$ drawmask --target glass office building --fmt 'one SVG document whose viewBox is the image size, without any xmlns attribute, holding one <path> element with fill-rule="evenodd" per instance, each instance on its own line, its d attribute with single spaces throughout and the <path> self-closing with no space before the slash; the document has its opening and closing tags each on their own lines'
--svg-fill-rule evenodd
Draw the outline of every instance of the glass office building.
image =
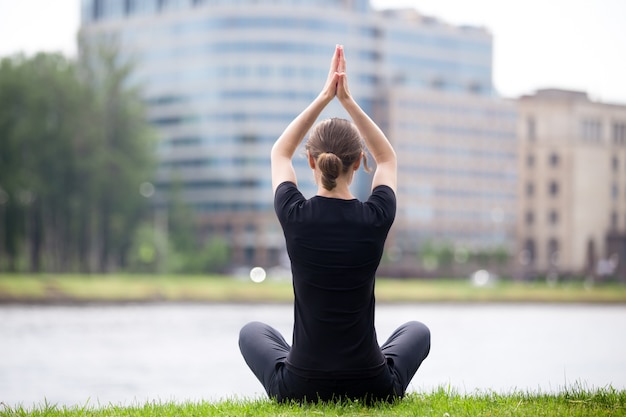
<svg viewBox="0 0 626 417">
<path fill-rule="evenodd" d="M 171 183 L 180 182 L 186 200 L 194 206 L 199 216 L 203 237 L 218 233 L 232 243 L 235 264 L 272 266 L 280 263 L 284 250 L 282 233 L 274 216 L 269 167 L 269 152 L 274 141 L 289 123 L 318 93 L 326 78 L 330 58 L 336 43 L 344 44 L 348 59 L 351 90 L 363 108 L 386 130 L 404 122 L 389 112 L 393 91 L 414 92 L 433 91 L 444 96 L 493 97 L 492 76 L 492 37 L 487 31 L 477 28 L 451 26 L 409 10 L 372 10 L 368 0 L 83 0 L 81 37 L 94 42 L 102 36 L 117 39 L 124 54 L 137 60 L 135 79 L 143 85 L 151 122 L 160 133 L 157 197 L 163 199 Z M 316 189 L 304 157 L 295 159 L 299 181 L 305 195 L 312 196 Z M 361 174 L 356 179 L 357 195 L 363 199 L 369 192 L 369 175 Z M 335 101 L 321 116 L 347 116 Z M 408 176 L 400 180 L 409 183 L 420 179 Z M 391 141 L 399 143 L 405 139 L 391 137 Z"/>
</svg>

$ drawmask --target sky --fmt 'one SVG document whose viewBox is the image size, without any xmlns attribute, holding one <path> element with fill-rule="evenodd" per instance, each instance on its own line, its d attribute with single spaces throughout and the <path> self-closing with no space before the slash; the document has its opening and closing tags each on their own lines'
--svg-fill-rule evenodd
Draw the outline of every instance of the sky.
<svg viewBox="0 0 626 417">
<path fill-rule="evenodd" d="M 374 8 L 411 7 L 423 13 L 453 24 L 466 24 L 485 27 L 494 35 L 494 86 L 502 96 L 514 98 L 544 88 L 561 88 L 587 92 L 593 100 L 622 104 L 626 104 L 626 6 L 626 1 L 621 0 L 370 0 Z M 29 55 L 39 51 L 59 51 L 72 57 L 76 52 L 75 36 L 80 24 L 80 0 L 0 0 L 0 57 L 22 52 Z"/>
</svg>

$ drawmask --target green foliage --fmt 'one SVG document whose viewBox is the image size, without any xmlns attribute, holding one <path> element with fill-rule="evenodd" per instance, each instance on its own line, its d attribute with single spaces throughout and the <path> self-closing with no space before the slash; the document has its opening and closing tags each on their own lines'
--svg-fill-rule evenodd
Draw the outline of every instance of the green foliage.
<svg viewBox="0 0 626 417">
<path fill-rule="evenodd" d="M 224 239 L 220 237 L 213 237 L 204 244 L 176 253 L 178 262 L 174 264 L 170 265 L 169 272 L 176 273 L 196 274 L 217 272 L 221 272 L 230 262 L 230 252 L 228 242 Z"/>
<path fill-rule="evenodd" d="M 418 256 L 423 268 L 427 271 L 434 271 L 449 268 L 455 263 L 455 250 L 454 245 L 448 242 L 440 242 L 436 243 L 428 240 L 420 249 Z"/>
<path fill-rule="evenodd" d="M 136 231 L 132 239 L 127 270 L 131 272 L 140 272 L 186 274 L 198 274 L 216 272 L 222 272 L 231 261 L 229 246 L 227 241 L 218 236 L 202 236 L 194 209 L 184 200 L 182 183 L 176 175 L 171 181 L 169 187 L 161 191 L 164 195 L 157 199 L 148 212 L 146 218 L 150 218 L 151 222 L 144 222 Z"/>
<path fill-rule="evenodd" d="M 156 273 L 165 270 L 166 256 L 168 252 L 168 246 L 167 237 L 161 229 L 155 225 L 147 223 L 142 223 L 136 230 L 132 239 L 132 243 L 128 257 L 128 270 L 139 273 Z"/>
<path fill-rule="evenodd" d="M 104 44 L 93 48 L 83 45 L 80 58 L 76 61 L 54 54 L 39 54 L 32 57 L 16 56 L 0 60 L 0 195 L 0 259 L 6 259 L 0 266 L 4 270 L 63 271 L 101 272 L 122 267 L 126 264 L 133 231 L 138 225 L 146 207 L 146 200 L 138 193 L 138 184 L 152 177 L 155 164 L 155 137 L 146 120 L 138 89 L 130 87 L 131 65 L 122 61 L 114 46 Z"/>
<path fill-rule="evenodd" d="M 510 253 L 506 248 L 501 246 L 496 247 L 479 249 L 472 252 L 472 259 L 478 266 L 485 267 L 492 265 L 499 266 L 505 266 L 510 259 Z"/>
<path fill-rule="evenodd" d="M 401 400 L 391 403 L 379 403 L 369 406 L 357 401 L 351 401 L 311 404 L 300 404 L 296 403 L 280 404 L 270 400 L 245 400 L 229 399 L 214 403 L 210 402 L 189 402 L 178 404 L 170 402 L 153 402 L 128 406 L 113 405 L 93 407 L 88 404 L 83 406 L 65 407 L 45 403 L 41 406 L 30 409 L 19 407 L 0 406 L 0 417 L 37 417 L 120 416 L 137 417 L 160 416 L 203 416 L 207 417 L 220 416 L 255 417 L 259 416 L 306 417 L 325 415 L 333 416 L 362 417 L 392 416 L 403 417 L 422 416 L 426 417 L 489 416 L 568 417 L 623 416 L 626 412 L 626 392 L 608 388 L 591 391 L 576 389 L 553 394 L 531 393 L 521 393 L 501 394 L 486 392 L 463 395 L 441 388 L 429 394 L 414 393 Z"/>
<path fill-rule="evenodd" d="M 182 182 L 179 177 L 174 177 L 169 190 L 168 201 L 167 216 L 169 240 L 177 251 L 184 252 L 193 252 L 197 247 L 195 231 L 196 227 L 192 208 L 184 201 L 182 193 Z"/>
<path fill-rule="evenodd" d="M 454 245 L 453 243 L 446 241 L 426 241 L 419 249 L 417 256 L 421 266 L 425 272 L 432 274 L 441 274 L 455 276 L 464 276 L 478 268 L 487 268 L 499 270 L 504 270 L 511 258 L 508 248 L 501 246 L 478 248 L 470 251 L 468 248 Z"/>
<path fill-rule="evenodd" d="M 260 303 L 293 302 L 293 290 L 290 280 L 274 280 L 271 275 L 261 284 L 254 283 L 246 277 L 235 277 L 202 272 L 194 275 L 189 273 L 172 275 L 164 273 L 155 276 L 154 270 L 145 270 L 143 274 L 102 274 L 0 274 L 0 302 L 61 302 L 65 303 L 126 301 L 130 300 L 147 302 L 154 301 L 156 294 L 159 301 L 170 301 L 179 302 L 189 300 L 211 302 L 255 302 Z M 452 302 L 474 303 L 495 302 L 556 303 L 605 303 L 622 305 L 626 303 L 626 285 L 614 283 L 601 284 L 590 287 L 581 282 L 575 283 L 570 282 L 553 285 L 542 283 L 509 282 L 502 280 L 493 286 L 477 287 L 468 280 L 422 279 L 379 279 L 376 284 L 376 298 L 379 303 Z"/>
</svg>

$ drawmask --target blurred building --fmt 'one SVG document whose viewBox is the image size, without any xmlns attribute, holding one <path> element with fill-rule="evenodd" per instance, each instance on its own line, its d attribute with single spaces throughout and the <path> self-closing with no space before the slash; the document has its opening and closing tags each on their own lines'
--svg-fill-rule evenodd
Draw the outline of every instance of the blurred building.
<svg viewBox="0 0 626 417">
<path fill-rule="evenodd" d="M 414 258 L 411 248 L 421 249 L 425 244 L 449 245 L 461 258 L 461 263 L 466 262 L 469 254 L 478 251 L 514 253 L 515 231 L 517 204 L 517 165 L 516 114 L 515 103 L 490 96 L 456 94 L 428 91 L 410 91 L 400 88 L 392 88 L 389 98 L 389 135 L 395 139 L 395 146 L 399 159 L 399 204 L 393 243 L 404 255 Z M 435 264 L 426 269 L 444 266 Z"/>
<path fill-rule="evenodd" d="M 520 270 L 527 274 L 546 274 L 555 277 L 559 274 L 592 275 L 611 275 L 618 273 L 623 276 L 626 257 L 626 106 L 615 105 L 591 101 L 585 93 L 550 89 L 519 98 L 519 186 L 520 212 L 517 225 Z"/>
<path fill-rule="evenodd" d="M 400 193 L 397 222 L 390 240 L 398 253 L 413 259 L 421 244 L 432 239 L 450 240 L 463 245 L 512 245 L 515 220 L 515 109 L 508 101 L 497 98 L 492 85 L 492 36 L 486 29 L 449 25 L 411 10 L 374 11 L 366 0 L 83 0 L 81 36 L 91 42 L 104 36 L 119 39 L 123 54 L 134 57 L 137 63 L 136 79 L 143 85 L 151 121 L 160 130 L 160 165 L 156 181 L 158 201 L 163 201 L 172 183 L 180 183 L 185 199 L 194 205 L 200 217 L 203 235 L 219 234 L 231 241 L 236 264 L 271 266 L 280 263 L 284 252 L 283 236 L 273 212 L 269 165 L 269 149 L 290 121 L 317 95 L 324 82 L 335 43 L 345 44 L 351 90 L 362 107 L 381 125 L 400 152 Z M 296 159 L 299 181 L 305 195 L 312 196 L 316 189 L 304 158 Z M 362 174 L 355 179 L 356 195 L 362 199 L 369 193 L 370 175 Z M 327 108 L 322 117 L 347 116 L 336 102 Z"/>
<path fill-rule="evenodd" d="M 514 252 L 517 174 L 516 114 L 515 103 L 496 96 L 492 83 L 492 37 L 485 29 L 466 26 L 455 26 L 421 15 L 413 10 L 389 10 L 382 13 L 384 72 L 384 105 L 375 113 L 393 143 L 399 158 L 398 214 L 390 238 L 397 273 L 414 275 L 416 266 L 421 274 L 444 265 L 415 265 L 416 255 L 428 244 L 447 245 L 467 259 L 467 253 L 478 250 Z"/>
</svg>

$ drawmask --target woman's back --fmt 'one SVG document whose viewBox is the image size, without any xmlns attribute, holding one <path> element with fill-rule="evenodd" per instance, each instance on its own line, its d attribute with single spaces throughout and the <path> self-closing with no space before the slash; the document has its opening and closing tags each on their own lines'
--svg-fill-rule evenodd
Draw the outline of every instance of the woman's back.
<svg viewBox="0 0 626 417">
<path fill-rule="evenodd" d="M 374 325 L 374 288 L 375 274 L 381 258 L 386 237 L 395 215 L 395 195 L 389 187 L 382 186 L 377 188 L 366 202 L 328 198 L 316 196 L 307 201 L 292 183 L 286 182 L 278 187 L 275 200 L 276 212 L 284 231 L 292 268 L 295 299 L 295 316 L 293 346 L 286 364 L 295 372 L 308 377 L 322 376 L 331 373 L 336 377 L 367 376 L 380 370 L 384 360 L 378 347 Z"/>
</svg>

